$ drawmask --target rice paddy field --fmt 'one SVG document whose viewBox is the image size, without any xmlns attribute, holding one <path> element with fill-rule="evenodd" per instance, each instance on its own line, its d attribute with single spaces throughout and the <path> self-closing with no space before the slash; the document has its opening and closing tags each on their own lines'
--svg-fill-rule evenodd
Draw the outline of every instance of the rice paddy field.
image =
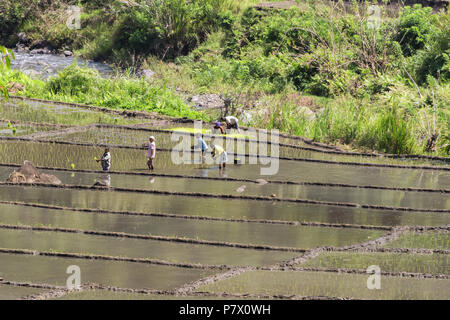
<svg viewBox="0 0 450 320">
<path fill-rule="evenodd" d="M 252 299 L 450 299 L 450 159 L 434 157 L 408 157 L 353 154 L 293 137 L 244 129 L 225 136 L 215 134 L 208 123 L 199 131 L 196 124 L 185 121 L 115 114 L 79 106 L 12 99 L 0 104 L 0 288 L 0 299 L 139 300 Z M 28 159 L 40 172 L 56 176 L 62 183 L 57 185 L 35 183 L 15 184 L 6 181 Z M 226 170 L 220 170 L 207 152 L 203 161 L 198 150 L 190 148 L 196 143 L 196 132 L 204 134 L 205 141 L 223 145 L 229 154 Z M 155 172 L 149 172 L 146 164 L 147 144 L 150 135 L 156 136 Z M 111 149 L 112 165 L 110 172 L 102 172 L 98 161 L 107 145 Z M 80 269 L 80 287 L 71 290 L 67 287 L 71 265 Z M 276 174 L 264 175 L 260 169 L 275 166 Z M 380 277 L 379 287 L 368 285 L 375 275 Z"/>
</svg>

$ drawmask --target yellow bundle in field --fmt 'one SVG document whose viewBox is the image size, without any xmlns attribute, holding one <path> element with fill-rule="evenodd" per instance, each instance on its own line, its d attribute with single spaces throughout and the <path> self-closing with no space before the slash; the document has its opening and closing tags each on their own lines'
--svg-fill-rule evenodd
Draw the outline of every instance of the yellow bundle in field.
<svg viewBox="0 0 450 320">
<path fill-rule="evenodd" d="M 198 133 L 205 134 L 221 136 L 225 136 L 235 138 L 240 138 L 244 139 L 246 138 L 250 138 L 249 136 L 241 134 L 236 133 L 223 135 L 221 134 L 212 134 L 212 130 L 210 129 L 200 129 L 188 127 L 176 127 L 178 128 L 173 128 L 165 129 L 165 130 L 177 132 L 193 133 L 194 134 Z"/>
</svg>

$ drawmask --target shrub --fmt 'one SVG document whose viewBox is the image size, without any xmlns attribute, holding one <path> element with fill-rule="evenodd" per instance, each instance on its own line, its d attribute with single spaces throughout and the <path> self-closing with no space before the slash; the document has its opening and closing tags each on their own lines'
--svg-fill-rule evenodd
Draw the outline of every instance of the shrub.
<svg viewBox="0 0 450 320">
<path fill-rule="evenodd" d="M 435 30 L 436 16 L 432 14 L 432 7 L 423 7 L 420 5 L 415 5 L 411 7 L 406 6 L 400 15 L 399 22 L 397 29 L 397 33 L 394 39 L 401 44 L 402 50 L 405 56 L 410 56 L 416 53 L 417 50 L 424 48 L 429 38 Z"/>
<path fill-rule="evenodd" d="M 10 46 L 14 45 L 14 39 L 17 32 L 20 26 L 24 20 L 27 16 L 27 10 L 25 5 L 25 1 L 21 0 L 17 1 L 5 0 L 0 1 L 0 43 Z"/>
<path fill-rule="evenodd" d="M 200 43 L 205 40 L 209 32 L 217 29 L 220 15 L 224 5 L 220 0 L 193 0 L 188 2 L 184 0 L 140 0 L 138 4 L 127 8 L 118 28 L 113 35 L 113 43 L 116 48 L 127 48 L 132 52 L 156 55 L 162 58 L 171 59 L 181 55 L 185 55 L 191 51 Z"/>
<path fill-rule="evenodd" d="M 431 76 L 439 79 L 444 82 L 449 81 L 450 77 L 450 29 L 447 28 L 434 36 L 432 43 L 423 50 L 421 50 L 413 60 L 413 70 L 415 70 L 416 77 L 419 84 L 424 84 L 428 76 Z"/>
<path fill-rule="evenodd" d="M 61 71 L 57 76 L 50 78 L 47 84 L 49 90 L 55 94 L 70 95 L 74 95 L 85 94 L 91 91 L 91 90 L 100 77 L 99 73 L 95 70 L 88 68 L 81 68 L 76 65 L 76 61 L 73 64 Z"/>
</svg>

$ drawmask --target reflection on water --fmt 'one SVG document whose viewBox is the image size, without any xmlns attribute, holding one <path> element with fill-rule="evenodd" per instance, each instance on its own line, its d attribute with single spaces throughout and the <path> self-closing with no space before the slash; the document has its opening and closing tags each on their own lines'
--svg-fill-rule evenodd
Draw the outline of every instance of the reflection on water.
<svg viewBox="0 0 450 320">
<path fill-rule="evenodd" d="M 170 267 L 136 263 L 94 260 L 90 260 L 23 255 L 15 255 L 0 253 L 0 260 L 2 262 L 0 270 L 0 277 L 12 281 L 21 281 L 37 283 L 44 283 L 56 285 L 65 286 L 68 275 L 66 271 L 69 266 L 74 265 L 79 266 L 81 270 L 81 284 L 92 283 L 129 288 L 146 288 L 166 290 L 172 290 L 188 282 L 191 282 L 212 274 L 212 271 Z"/>
<path fill-rule="evenodd" d="M 226 173 L 228 177 L 253 179 L 262 178 L 274 180 L 319 182 L 340 183 L 359 185 L 389 186 L 439 189 L 444 188 L 450 188 L 450 171 L 369 167 L 280 160 L 278 174 L 270 176 L 260 176 L 261 165 L 234 165 L 229 163 L 226 168 Z M 76 169 L 83 169 L 98 170 L 98 166 L 92 155 L 102 153 L 105 148 L 93 147 L 88 147 L 42 143 L 2 141 L 0 145 L 0 162 L 7 163 L 21 164 L 26 159 L 38 166 L 56 167 L 70 169 L 73 162 Z M 111 154 L 113 161 L 111 171 L 141 171 L 146 168 L 147 154 L 146 150 L 126 149 L 111 148 Z M 190 164 L 175 164 L 172 160 L 171 152 L 158 151 L 155 160 L 156 173 L 169 173 L 200 176 L 205 173 L 198 169 L 198 165 Z M 219 177 L 219 170 L 214 167 L 207 173 L 211 177 Z"/>
<path fill-rule="evenodd" d="M 327 272 L 281 272 L 255 271 L 253 272 L 245 272 L 238 276 L 201 287 L 199 290 L 204 291 L 241 293 L 278 294 L 295 294 L 305 296 L 342 296 L 363 299 L 388 299 L 401 300 L 405 299 L 409 300 L 424 299 L 450 299 L 450 280 L 446 279 L 429 279 L 394 277 L 382 277 L 381 289 L 377 290 L 369 290 L 367 287 L 367 275 L 333 273 Z"/>
<path fill-rule="evenodd" d="M 351 188 L 274 184 L 261 185 L 252 183 L 248 183 L 242 195 L 269 196 L 275 194 L 282 198 L 310 199 L 315 200 L 379 205 L 400 207 L 446 209 L 450 207 L 450 196 L 444 193 L 412 192 L 355 188 Z M 48 170 L 43 170 L 43 172 L 57 176 L 63 184 L 82 185 L 91 185 L 92 181 L 104 179 L 104 185 L 116 187 L 177 192 L 193 192 L 219 194 L 237 194 L 235 190 L 241 186 L 242 182 L 193 179 L 170 178 L 166 177 L 142 176 L 116 174 L 108 175 L 98 177 L 97 173 L 78 173 Z M 17 168 L 13 167 L 0 167 L 0 181 L 5 181 L 11 172 Z M 201 176 L 208 176 L 209 169 L 201 169 Z"/>
<path fill-rule="evenodd" d="M 40 251 L 76 252 L 86 254 L 91 254 L 115 256 L 124 256 L 136 258 L 149 258 L 175 262 L 195 263 L 219 265 L 227 264 L 234 265 L 248 265 L 257 266 L 276 263 L 294 258 L 299 253 L 278 251 L 272 252 L 260 250 L 252 250 L 236 248 L 186 244 L 182 243 L 151 240 L 106 237 L 89 235 L 52 232 L 42 232 L 7 230 L 0 230 L 0 241 L 2 247 L 28 249 Z"/>
<path fill-rule="evenodd" d="M 340 246 L 358 243 L 381 236 L 385 232 L 379 231 L 351 229 L 309 227 L 286 225 L 199 220 L 166 218 L 162 217 L 121 215 L 62 211 L 40 208 L 4 205 L 0 205 L 0 223 L 13 224 L 37 225 L 41 224 L 64 228 L 121 232 L 136 234 L 147 234 L 184 237 L 214 241 L 245 243 L 301 248 L 306 249 L 318 246 Z M 152 249 L 146 249 L 144 254 L 155 257 L 157 255 L 165 259 L 171 259 L 175 256 L 179 259 L 196 262 L 205 261 L 212 263 L 240 264 L 246 261 L 253 264 L 256 257 L 261 257 L 265 256 L 264 252 L 258 251 L 254 252 L 241 249 L 221 249 L 212 247 L 192 246 L 181 244 L 160 243 L 151 241 L 145 243 L 152 244 Z M 211 255 L 206 259 L 200 255 L 203 251 Z M 241 253 L 245 253 L 247 258 L 236 258 Z M 226 210 L 226 208 L 218 208 L 215 210 Z M 225 255 L 228 262 L 222 260 Z M 190 255 L 184 256 L 186 251 Z M 138 244 L 143 242 L 137 240 Z M 157 248 L 162 248 L 158 252 Z"/>
<path fill-rule="evenodd" d="M 107 186 L 111 186 L 111 175 L 109 174 L 104 174 L 98 177 L 97 178 L 97 182 L 100 184 L 98 185 Z"/>
<path fill-rule="evenodd" d="M 150 135 L 157 137 L 158 145 L 163 146 L 167 149 L 173 148 L 182 149 L 184 145 L 180 145 L 179 139 L 188 146 L 184 149 L 190 151 L 190 147 L 196 143 L 196 139 L 192 136 L 177 135 L 177 139 L 173 140 L 171 134 L 167 133 L 121 129 L 115 128 L 96 128 L 84 131 L 62 135 L 55 137 L 48 137 L 46 140 L 85 143 L 119 145 L 124 145 L 138 147 L 142 146 L 148 139 Z M 421 159 L 420 160 L 402 159 L 394 159 L 379 157 L 366 157 L 330 154 L 303 150 L 279 146 L 279 157 L 298 158 L 350 162 L 354 162 L 407 165 L 446 165 L 444 162 Z M 229 154 L 234 152 L 239 153 L 252 154 L 271 155 L 271 145 L 262 144 L 254 145 L 255 150 L 250 152 L 250 146 L 249 142 L 237 141 L 234 139 L 227 138 L 226 143 L 226 150 Z M 211 142 L 211 138 L 205 137 L 207 144 Z M 248 158 L 244 162 L 249 163 Z"/>
<path fill-rule="evenodd" d="M 118 192 L 68 190 L 58 190 L 51 188 L 42 188 L 14 186 L 1 186 L 0 191 L 0 200 L 18 201 L 59 205 L 68 207 L 89 208 L 95 208 L 118 211 L 157 212 L 172 213 L 183 215 L 206 216 L 233 218 L 262 219 L 294 221 L 318 221 L 322 222 L 377 225 L 441 225 L 448 224 L 450 215 L 439 213 L 401 212 L 386 210 L 371 210 L 367 209 L 312 205 L 284 202 L 277 202 L 188 197 L 182 196 L 173 197 L 160 195 L 138 194 Z"/>
</svg>

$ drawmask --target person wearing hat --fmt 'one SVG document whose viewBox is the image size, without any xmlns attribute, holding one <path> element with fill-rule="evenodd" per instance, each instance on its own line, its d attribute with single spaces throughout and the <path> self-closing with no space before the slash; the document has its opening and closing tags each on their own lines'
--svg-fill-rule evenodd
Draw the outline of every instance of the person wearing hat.
<svg viewBox="0 0 450 320">
<path fill-rule="evenodd" d="M 215 134 L 216 130 L 220 130 L 221 134 L 226 134 L 226 132 L 224 128 L 218 120 L 217 122 L 216 120 L 215 125 L 213 128 L 213 131 Z"/>
<path fill-rule="evenodd" d="M 147 155 L 148 159 L 147 164 L 150 171 L 153 171 L 154 169 L 153 163 L 156 151 L 155 138 L 154 136 L 150 136 L 149 139 L 148 153 Z"/>
<path fill-rule="evenodd" d="M 221 157 L 219 159 L 219 169 L 225 168 L 226 164 L 226 163 L 228 160 L 227 156 L 227 152 L 220 146 L 216 145 L 213 143 L 211 143 L 210 146 L 212 150 L 211 153 L 212 156 L 215 160 L 217 157 Z"/>
</svg>

